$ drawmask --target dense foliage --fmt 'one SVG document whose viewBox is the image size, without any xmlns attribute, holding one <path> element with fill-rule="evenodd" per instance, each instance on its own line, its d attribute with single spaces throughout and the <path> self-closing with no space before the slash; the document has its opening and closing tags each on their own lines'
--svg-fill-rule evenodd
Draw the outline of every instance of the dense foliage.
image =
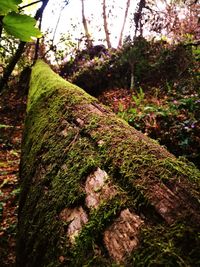
<svg viewBox="0 0 200 267">
<path fill-rule="evenodd" d="M 194 56 L 198 57 L 200 51 L 192 48 L 192 46 L 182 43 L 175 45 L 171 45 L 164 41 L 147 41 L 144 37 L 139 37 L 133 41 L 128 40 L 120 50 L 115 49 L 104 51 L 100 53 L 97 51 L 91 58 L 90 51 L 79 52 L 78 52 L 76 56 L 62 66 L 61 71 L 61 75 L 71 80 L 78 85 L 83 87 L 88 91 L 94 95 L 98 94 L 99 88 L 101 91 L 114 86 L 119 86 L 125 88 L 130 88 L 131 65 L 133 67 L 133 72 L 135 84 L 136 87 L 143 86 L 147 87 L 149 85 L 153 86 L 165 84 L 167 82 L 172 83 L 181 78 L 186 76 L 191 77 L 191 72 L 196 69 L 197 60 Z M 96 46 L 92 49 L 94 50 L 100 46 Z"/>
<path fill-rule="evenodd" d="M 189 42 L 178 43 L 172 45 L 163 40 L 157 41 L 147 41 L 144 37 L 139 37 L 132 41 L 128 38 L 121 50 L 107 50 L 102 45 L 99 51 L 100 46 L 95 46 L 89 50 L 78 51 L 75 57 L 66 63 L 61 68 L 61 74 L 93 95 L 98 96 L 104 94 L 99 97 L 124 119 L 128 121 L 131 125 L 152 137 L 158 140 L 161 144 L 166 146 L 171 152 L 178 156 L 185 156 L 199 166 L 200 158 L 200 142 L 198 133 L 200 129 L 200 122 L 199 77 L 199 60 L 200 50 L 195 44 L 193 45 Z M 115 88 L 122 88 L 117 90 L 113 100 L 106 91 Z M 134 86 L 131 91 L 131 76 L 134 75 Z M 116 98 L 117 94 L 124 96 Z"/>
</svg>

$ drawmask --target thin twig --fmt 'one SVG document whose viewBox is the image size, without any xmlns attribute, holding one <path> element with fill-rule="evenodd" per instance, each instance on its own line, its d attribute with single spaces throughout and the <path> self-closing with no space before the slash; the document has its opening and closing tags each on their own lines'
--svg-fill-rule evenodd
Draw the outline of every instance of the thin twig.
<svg viewBox="0 0 200 267">
<path fill-rule="evenodd" d="M 38 1 L 33 2 L 18 8 L 18 11 L 21 11 L 23 9 L 38 3 L 42 1 L 40 0 L 36 0 Z"/>
</svg>

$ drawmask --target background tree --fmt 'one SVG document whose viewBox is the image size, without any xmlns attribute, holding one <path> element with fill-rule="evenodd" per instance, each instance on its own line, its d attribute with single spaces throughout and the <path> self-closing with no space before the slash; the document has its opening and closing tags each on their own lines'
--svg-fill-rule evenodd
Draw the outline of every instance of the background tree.
<svg viewBox="0 0 200 267">
<path fill-rule="evenodd" d="M 110 33 L 108 27 L 107 15 L 106 8 L 106 0 L 103 0 L 102 4 L 103 10 L 103 14 L 102 12 L 103 18 L 103 23 L 106 39 L 107 47 L 110 48 L 112 47 L 110 39 Z"/>
<path fill-rule="evenodd" d="M 119 49 L 122 45 L 122 42 L 123 38 L 124 30 L 126 22 L 129 9 L 130 5 L 130 0 L 127 0 L 126 7 L 125 11 L 124 18 L 120 34 L 119 38 L 118 47 Z"/>
<path fill-rule="evenodd" d="M 194 39 L 198 40 L 200 38 L 199 23 L 199 15 L 198 17 L 200 5 L 195 2 L 189 4 L 182 1 L 178 2 L 172 1 L 168 3 L 163 1 L 160 7 L 158 1 L 154 1 L 148 0 L 146 4 L 146 7 L 143 19 L 143 23 L 147 31 L 149 31 L 152 36 L 155 32 L 158 37 L 158 33 L 161 37 L 165 36 L 174 42 L 183 41 L 189 39 Z"/>
<path fill-rule="evenodd" d="M 93 45 L 91 36 L 89 32 L 87 20 L 85 16 L 85 13 L 84 0 L 81 0 L 82 8 L 82 21 L 85 33 L 86 40 L 86 44 L 87 48 L 93 47 L 91 46 Z"/>
</svg>

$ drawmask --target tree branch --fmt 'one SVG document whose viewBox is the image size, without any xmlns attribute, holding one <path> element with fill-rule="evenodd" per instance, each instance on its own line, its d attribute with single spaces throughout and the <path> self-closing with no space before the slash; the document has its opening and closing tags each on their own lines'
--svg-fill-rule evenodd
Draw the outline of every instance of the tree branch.
<svg viewBox="0 0 200 267">
<path fill-rule="evenodd" d="M 18 8 L 18 11 L 21 11 L 23 9 L 38 3 L 42 1 L 43 0 L 39 0 L 34 2 L 33 2 Z"/>
</svg>

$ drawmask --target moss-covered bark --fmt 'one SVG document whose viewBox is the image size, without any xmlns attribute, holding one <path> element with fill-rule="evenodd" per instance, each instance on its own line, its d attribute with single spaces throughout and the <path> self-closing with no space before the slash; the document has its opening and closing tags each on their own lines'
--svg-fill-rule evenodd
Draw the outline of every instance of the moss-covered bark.
<svg viewBox="0 0 200 267">
<path fill-rule="evenodd" d="M 48 66 L 39 60 L 33 68 L 30 87 L 22 149 L 21 170 L 21 196 L 19 210 L 17 266 L 21 267 L 62 266 L 200 266 L 200 256 L 199 252 L 200 242 L 200 192 L 199 188 L 200 172 L 191 164 L 177 159 L 157 143 L 138 132 L 116 116 L 94 98 L 88 95 L 81 89 L 67 82 L 52 72 Z"/>
</svg>

